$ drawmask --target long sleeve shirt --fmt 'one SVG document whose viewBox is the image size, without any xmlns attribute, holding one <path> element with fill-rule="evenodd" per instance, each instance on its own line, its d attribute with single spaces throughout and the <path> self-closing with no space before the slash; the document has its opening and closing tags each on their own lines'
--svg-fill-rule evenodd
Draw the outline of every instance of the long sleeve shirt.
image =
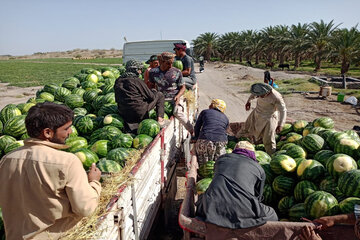
<svg viewBox="0 0 360 240">
<path fill-rule="evenodd" d="M 195 138 L 200 139 L 205 139 L 214 142 L 223 142 L 227 141 L 226 130 L 229 124 L 229 120 L 225 114 L 215 109 L 206 109 L 201 112 L 196 122 L 194 129 L 195 134 Z"/>
<path fill-rule="evenodd" d="M 80 221 L 82 217 L 89 216 L 96 208 L 98 204 L 101 190 L 101 184 L 97 181 L 88 182 L 88 178 L 80 160 L 74 154 L 62 151 L 67 146 L 37 139 L 27 139 L 23 147 L 9 153 L 2 158 L 0 162 L 0 206 L 2 210 L 6 234 L 7 239 L 58 239 L 64 231 L 65 232 L 74 226 Z"/>
</svg>

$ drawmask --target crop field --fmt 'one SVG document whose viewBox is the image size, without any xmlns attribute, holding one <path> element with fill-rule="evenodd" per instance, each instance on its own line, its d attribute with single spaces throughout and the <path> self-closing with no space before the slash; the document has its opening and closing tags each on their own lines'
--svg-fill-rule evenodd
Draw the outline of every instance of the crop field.
<svg viewBox="0 0 360 240">
<path fill-rule="evenodd" d="M 67 78 L 72 76 L 76 73 L 80 72 L 81 69 L 86 68 L 98 68 L 102 65 L 117 65 L 121 64 L 122 60 L 121 58 L 113 58 L 73 60 L 69 58 L 51 58 L 47 59 L 38 59 L 16 60 L 4 60 L 0 61 L 0 82 L 4 83 L 8 83 L 13 86 L 23 87 L 40 86 L 50 83 L 62 82 Z"/>
</svg>

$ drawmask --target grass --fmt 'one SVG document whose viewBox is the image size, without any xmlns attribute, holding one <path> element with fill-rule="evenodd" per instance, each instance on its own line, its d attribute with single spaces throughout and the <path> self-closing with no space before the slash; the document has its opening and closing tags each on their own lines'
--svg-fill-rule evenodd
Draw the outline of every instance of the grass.
<svg viewBox="0 0 360 240">
<path fill-rule="evenodd" d="M 119 59 L 100 59 L 78 60 L 81 61 L 89 61 L 89 64 L 82 64 L 82 62 L 71 62 L 74 60 L 68 59 L 62 59 L 42 59 L 41 63 L 37 62 L 32 62 L 29 60 L 6 60 L 0 61 L 0 82 L 4 83 L 8 83 L 13 86 L 24 87 L 38 86 L 42 86 L 49 83 L 59 83 L 63 82 L 66 78 L 70 77 L 79 72 L 84 68 L 98 68 L 102 66 L 96 65 L 97 63 L 109 64 L 116 61 L 119 63 Z M 37 61 L 40 59 L 35 59 L 33 61 Z M 96 61 L 98 62 L 90 62 L 92 61 Z M 94 65 L 90 64 L 94 63 Z"/>
<path fill-rule="evenodd" d="M 85 59 L 78 59 L 74 60 L 71 58 L 46 58 L 42 59 L 29 59 L 17 60 L 13 60 L 11 61 L 26 62 L 40 62 L 49 63 L 53 62 L 58 63 L 69 63 L 73 64 L 74 63 L 87 63 L 106 64 L 122 64 L 122 58 L 105 58 Z"/>
</svg>

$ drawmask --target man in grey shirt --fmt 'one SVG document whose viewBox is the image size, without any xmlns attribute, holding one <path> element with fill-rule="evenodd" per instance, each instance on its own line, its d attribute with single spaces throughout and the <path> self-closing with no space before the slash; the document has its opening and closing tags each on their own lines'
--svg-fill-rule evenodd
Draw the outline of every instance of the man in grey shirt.
<svg viewBox="0 0 360 240">
<path fill-rule="evenodd" d="M 176 55 L 176 60 L 181 60 L 183 65 L 183 68 L 182 73 L 186 87 L 191 90 L 196 83 L 196 77 L 194 67 L 194 62 L 192 58 L 190 56 L 186 54 L 186 45 L 182 43 L 175 43 L 174 46 L 175 46 L 174 50 Z"/>
</svg>

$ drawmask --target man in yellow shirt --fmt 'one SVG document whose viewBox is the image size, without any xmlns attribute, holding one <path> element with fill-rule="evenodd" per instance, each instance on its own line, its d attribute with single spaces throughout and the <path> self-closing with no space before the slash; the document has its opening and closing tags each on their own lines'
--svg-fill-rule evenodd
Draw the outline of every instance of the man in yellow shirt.
<svg viewBox="0 0 360 240">
<path fill-rule="evenodd" d="M 24 141 L 24 146 L 13 151 L 4 156 L 0 162 L 0 206 L 2 210 L 7 239 L 57 239 L 65 232 L 77 224 L 83 217 L 91 215 L 98 205 L 101 190 L 101 186 L 99 182 L 101 173 L 94 163 L 87 175 L 80 160 L 73 154 L 61 150 L 68 147 L 64 144 L 71 131 L 71 127 L 74 114 L 72 110 L 63 105 L 46 102 L 38 104 L 30 109 L 25 120 L 27 131 L 31 138 Z"/>
</svg>

